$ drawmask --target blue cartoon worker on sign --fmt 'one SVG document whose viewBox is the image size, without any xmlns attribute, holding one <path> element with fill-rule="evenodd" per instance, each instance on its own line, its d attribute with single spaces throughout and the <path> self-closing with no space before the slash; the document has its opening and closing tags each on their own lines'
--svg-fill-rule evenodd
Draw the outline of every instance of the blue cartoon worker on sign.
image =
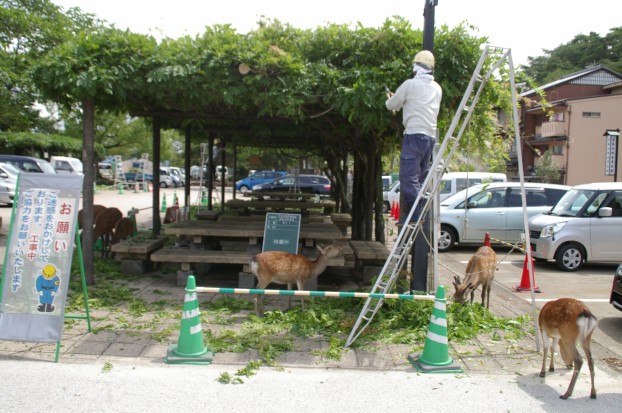
<svg viewBox="0 0 622 413">
<path fill-rule="evenodd" d="M 52 304 L 59 289 L 60 285 L 60 279 L 57 273 L 56 267 L 52 264 L 46 264 L 42 270 L 42 274 L 37 277 L 35 288 L 39 298 L 40 305 L 36 306 L 39 312 L 53 312 L 55 308 Z"/>
</svg>

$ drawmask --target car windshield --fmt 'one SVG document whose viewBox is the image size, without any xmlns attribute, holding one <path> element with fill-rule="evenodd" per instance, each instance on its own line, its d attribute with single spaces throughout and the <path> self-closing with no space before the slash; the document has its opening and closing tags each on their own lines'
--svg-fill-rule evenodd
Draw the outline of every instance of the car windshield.
<svg viewBox="0 0 622 413">
<path fill-rule="evenodd" d="M 52 165 L 45 161 L 43 161 L 39 163 L 39 165 L 43 173 L 47 173 L 56 174 L 56 170 L 52 167 Z"/>
<path fill-rule="evenodd" d="M 585 213 L 589 215 L 594 213 L 598 208 L 604 199 L 604 196 L 599 196 L 594 197 L 596 190 L 591 190 L 571 189 L 564 195 L 550 212 L 551 215 L 574 217 L 578 215 L 586 207 Z M 607 194 L 599 194 L 603 195 Z"/>
<path fill-rule="evenodd" d="M 82 174 L 83 174 L 83 165 L 81 161 L 76 159 L 74 160 L 70 160 L 70 162 L 77 173 Z"/>
<path fill-rule="evenodd" d="M 21 171 L 17 168 L 11 164 L 7 163 L 1 163 L 2 167 L 9 173 L 13 175 L 18 175 Z"/>
<path fill-rule="evenodd" d="M 475 185 L 471 187 L 458 192 L 450 196 L 440 203 L 441 206 L 448 206 L 453 204 L 459 201 L 464 201 L 471 194 L 479 192 L 485 185 Z"/>
</svg>

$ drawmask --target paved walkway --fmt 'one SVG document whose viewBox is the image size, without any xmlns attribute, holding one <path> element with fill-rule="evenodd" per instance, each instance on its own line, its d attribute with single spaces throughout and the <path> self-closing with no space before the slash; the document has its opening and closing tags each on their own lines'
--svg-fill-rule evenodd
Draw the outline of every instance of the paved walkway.
<svg viewBox="0 0 622 413">
<path fill-rule="evenodd" d="M 162 363 L 171 342 L 176 342 L 179 332 L 179 317 L 183 309 L 184 290 L 175 286 L 176 274 L 171 270 L 130 279 L 127 285 L 133 296 L 151 303 L 161 302 L 180 303 L 140 316 L 129 323 L 127 311 L 98 309 L 96 305 L 91 305 L 92 331 L 88 333 L 85 320 L 69 320 L 64 330 L 59 365 L 94 365 L 104 369 L 108 366 L 117 366 L 121 369 L 141 368 L 189 369 L 189 366 L 173 366 Z M 464 373 L 457 376 L 467 379 L 502 377 L 498 379 L 525 388 L 536 388 L 543 382 L 549 386 L 548 397 L 563 392 L 570 378 L 570 372 L 561 366 L 558 355 L 558 370 L 544 380 L 537 377 L 542 359 L 540 353 L 536 351 L 535 338 L 529 330 L 526 336 L 513 342 L 498 340 L 485 334 L 465 343 L 449 343 L 449 353 L 456 363 L 464 369 Z M 374 347 L 350 349 L 344 352 L 340 360 L 324 359 L 313 350 L 326 351 L 329 344 L 317 338 L 296 339 L 296 350 L 283 353 L 277 360 L 278 369 L 262 366 L 257 376 L 272 376 L 274 371 L 283 370 L 303 374 L 310 369 L 319 372 L 329 370 L 337 372 L 356 371 L 367 372 L 373 376 L 383 372 L 387 374 L 404 373 L 409 377 L 419 376 L 408 360 L 414 346 L 375 343 Z M 596 366 L 596 387 L 609 403 L 614 399 L 618 407 L 622 401 L 621 356 L 594 342 L 593 349 Z M 56 348 L 56 344 L 0 341 L 0 365 L 13 366 L 15 362 L 53 364 Z M 491 311 L 499 316 L 513 317 L 531 312 L 531 306 L 511 291 L 499 285 L 495 285 L 491 301 Z M 211 366 L 201 368 L 211 371 L 232 373 L 260 357 L 255 349 L 239 353 L 216 351 Z M 585 364 L 575 391 L 576 398 L 589 397 L 589 377 Z M 342 290 L 353 290 L 358 286 L 352 278 L 339 274 Z M 224 328 L 222 324 L 203 323 L 204 334 Z M 319 285 L 318 290 L 334 288 L 333 280 L 323 277 L 328 285 Z M 200 293 L 199 302 L 212 300 L 216 295 Z M 599 403 L 589 406 L 604 411 L 614 411 Z M 199 285 L 206 285 L 207 280 L 196 279 Z M 450 285 L 450 279 L 440 279 L 443 284 Z M 6 241 L 5 228 L 0 244 Z M 124 322 L 132 327 L 123 328 Z M 380 394 L 376 394 L 379 401 L 383 398 Z M 278 305 L 279 298 L 273 298 Z"/>
</svg>

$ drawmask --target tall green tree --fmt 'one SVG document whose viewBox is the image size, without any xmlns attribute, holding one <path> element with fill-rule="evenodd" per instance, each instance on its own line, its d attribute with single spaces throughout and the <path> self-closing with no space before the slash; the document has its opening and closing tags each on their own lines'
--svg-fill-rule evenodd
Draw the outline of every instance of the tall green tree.
<svg viewBox="0 0 622 413">
<path fill-rule="evenodd" d="M 26 131 L 30 130 L 53 131 L 54 122 L 40 113 L 42 106 L 38 105 L 39 94 L 30 77 L 30 70 L 48 52 L 69 39 L 75 32 L 95 23 L 93 17 L 73 9 L 66 16 L 59 7 L 47 0 L 0 0 L 0 131 Z"/>
<path fill-rule="evenodd" d="M 617 72 L 622 74 L 622 62 L 621 58 L 622 42 L 622 27 L 612 28 L 604 38 L 597 33 L 591 32 L 587 35 L 579 34 L 570 41 L 552 50 L 544 50 L 544 56 L 528 57 L 528 65 L 522 68 L 525 75 L 533 79 L 536 85 L 542 85 L 556 80 L 569 73 L 575 72 L 596 64 L 602 64 Z"/>
</svg>

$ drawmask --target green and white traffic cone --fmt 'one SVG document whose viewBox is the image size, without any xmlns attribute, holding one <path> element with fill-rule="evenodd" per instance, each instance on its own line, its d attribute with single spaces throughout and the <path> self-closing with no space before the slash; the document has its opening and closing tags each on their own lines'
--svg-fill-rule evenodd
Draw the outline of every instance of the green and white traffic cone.
<svg viewBox="0 0 622 413">
<path fill-rule="evenodd" d="M 167 194 L 163 194 L 161 205 L 161 210 L 159 210 L 163 213 L 166 213 L 167 208 L 166 195 Z"/>
<path fill-rule="evenodd" d="M 119 183 L 119 192 L 117 193 L 121 194 L 125 194 L 124 193 L 123 183 Z"/>
<path fill-rule="evenodd" d="M 419 354 L 408 355 L 408 359 L 413 366 L 420 372 L 427 373 L 462 373 L 463 369 L 457 364 L 453 360 L 448 353 L 447 322 L 445 293 L 444 286 L 440 285 L 437 289 L 436 297 L 430 321 L 423 352 Z"/>
<path fill-rule="evenodd" d="M 207 201 L 207 193 L 203 188 L 202 193 L 201 202 L 201 206 L 207 206 L 208 202 Z"/>
<path fill-rule="evenodd" d="M 189 275 L 187 281 L 187 285 L 185 289 L 185 297 L 182 316 L 180 333 L 178 343 L 170 346 L 166 356 L 163 361 L 168 364 L 210 364 L 213 359 L 213 354 L 204 344 L 197 297 L 195 276 Z"/>
</svg>

